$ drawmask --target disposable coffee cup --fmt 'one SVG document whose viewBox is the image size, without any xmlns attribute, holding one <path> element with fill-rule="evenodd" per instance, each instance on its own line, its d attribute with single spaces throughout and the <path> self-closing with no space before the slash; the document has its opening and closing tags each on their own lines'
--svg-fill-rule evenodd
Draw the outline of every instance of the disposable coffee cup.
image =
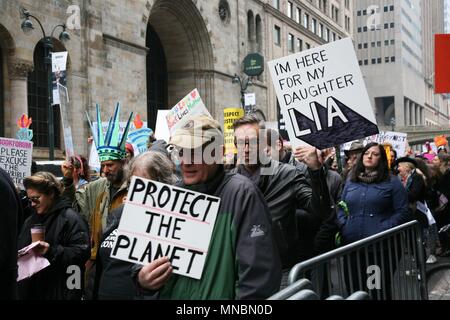
<svg viewBox="0 0 450 320">
<path fill-rule="evenodd" d="M 45 226 L 43 225 L 33 225 L 31 229 L 31 234 L 32 242 L 40 241 L 44 241 L 45 239 Z"/>
</svg>

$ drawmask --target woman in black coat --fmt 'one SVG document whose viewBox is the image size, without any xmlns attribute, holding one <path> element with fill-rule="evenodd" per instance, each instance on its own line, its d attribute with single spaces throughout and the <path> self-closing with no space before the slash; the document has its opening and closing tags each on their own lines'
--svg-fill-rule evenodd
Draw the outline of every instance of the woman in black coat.
<svg viewBox="0 0 450 320">
<path fill-rule="evenodd" d="M 55 176 L 47 172 L 39 172 L 24 180 L 24 185 L 34 210 L 30 217 L 25 221 L 20 233 L 17 247 L 22 248 L 28 246 L 32 242 L 30 229 L 35 225 L 39 224 L 45 226 L 45 234 L 44 241 L 40 241 L 34 249 L 35 253 L 44 257 L 49 261 L 50 265 L 32 276 L 19 282 L 19 299 L 68 300 L 74 300 L 81 299 L 82 293 L 81 288 L 84 265 L 90 255 L 90 249 L 87 225 L 80 215 L 71 208 L 71 204 L 60 197 L 62 193 L 62 186 Z"/>
</svg>

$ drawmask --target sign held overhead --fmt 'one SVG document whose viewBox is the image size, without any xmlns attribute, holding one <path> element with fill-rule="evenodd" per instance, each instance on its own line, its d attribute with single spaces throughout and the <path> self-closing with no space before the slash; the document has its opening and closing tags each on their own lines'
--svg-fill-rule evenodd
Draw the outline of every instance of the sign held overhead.
<svg viewBox="0 0 450 320">
<path fill-rule="evenodd" d="M 271 75 L 291 143 L 295 146 L 309 144 L 321 149 L 341 144 L 346 142 L 378 133 L 378 129 L 375 117 L 357 60 L 351 38 L 341 40 L 279 59 L 268 62 Z"/>
</svg>

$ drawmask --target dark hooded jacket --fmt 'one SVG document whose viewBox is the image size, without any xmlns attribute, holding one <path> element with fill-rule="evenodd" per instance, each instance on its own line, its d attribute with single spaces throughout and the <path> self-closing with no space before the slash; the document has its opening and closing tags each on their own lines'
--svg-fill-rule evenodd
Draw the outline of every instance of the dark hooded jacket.
<svg viewBox="0 0 450 320">
<path fill-rule="evenodd" d="M 1 205 L 0 242 L 0 300 L 11 299 L 15 299 L 17 294 L 17 285 L 16 281 L 17 275 L 17 225 L 21 218 L 22 210 L 20 199 L 8 174 L 2 169 L 0 169 L 0 201 Z"/>
<path fill-rule="evenodd" d="M 90 249 L 88 231 L 87 225 L 80 215 L 71 208 L 71 203 L 60 198 L 55 201 L 52 208 L 44 215 L 39 215 L 35 212 L 25 221 L 19 236 L 18 243 L 18 247 L 21 248 L 28 246 L 31 242 L 31 237 L 30 228 L 35 224 L 41 224 L 45 225 L 45 242 L 49 243 L 50 247 L 48 251 L 44 256 L 51 264 L 44 269 L 30 277 L 19 282 L 19 299 L 26 299 L 53 300 L 72 300 L 81 299 L 81 288 L 69 289 L 67 283 L 68 277 L 80 275 L 80 279 L 74 279 L 70 281 L 76 288 L 78 283 L 82 285 L 84 265 L 90 255 Z M 81 273 L 77 274 L 76 267 L 67 268 L 70 266 L 78 266 Z"/>
</svg>

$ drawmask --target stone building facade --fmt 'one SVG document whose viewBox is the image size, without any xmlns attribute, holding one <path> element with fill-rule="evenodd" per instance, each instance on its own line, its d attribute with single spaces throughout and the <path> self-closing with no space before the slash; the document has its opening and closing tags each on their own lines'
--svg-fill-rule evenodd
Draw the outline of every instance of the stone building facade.
<svg viewBox="0 0 450 320">
<path fill-rule="evenodd" d="M 260 52 L 266 61 L 351 35 L 353 0 L 207 0 L 71 0 L 16 0 L 0 0 L 0 136 L 15 137 L 17 120 L 23 112 L 33 116 L 33 128 L 36 136 L 34 155 L 38 160 L 47 158 L 48 151 L 46 89 L 42 45 L 43 34 L 34 20 L 35 31 L 28 35 L 21 30 L 20 6 L 24 7 L 41 21 L 47 37 L 55 25 L 66 23 L 69 28 L 77 26 L 73 23 L 79 16 L 80 28 L 70 29 L 71 40 L 62 44 L 57 38 L 59 30 L 53 33 L 54 51 L 68 51 L 67 83 L 70 100 L 70 120 L 76 153 L 87 154 L 89 130 L 85 112 L 94 115 L 95 103 L 100 104 L 104 119 L 111 114 L 117 101 L 122 105 L 122 120 L 132 111 L 138 113 L 154 127 L 157 109 L 168 109 L 194 88 L 198 89 L 207 107 L 215 118 L 222 121 L 224 108 L 240 107 L 241 95 L 239 87 L 231 81 L 235 74 L 246 79 L 242 71 L 242 61 L 248 53 Z M 267 121 L 277 121 L 276 97 L 267 71 L 252 80 L 253 85 L 246 90 L 256 93 L 257 107 Z M 62 126 L 56 125 L 57 132 L 56 157 L 63 158 Z"/>
</svg>

